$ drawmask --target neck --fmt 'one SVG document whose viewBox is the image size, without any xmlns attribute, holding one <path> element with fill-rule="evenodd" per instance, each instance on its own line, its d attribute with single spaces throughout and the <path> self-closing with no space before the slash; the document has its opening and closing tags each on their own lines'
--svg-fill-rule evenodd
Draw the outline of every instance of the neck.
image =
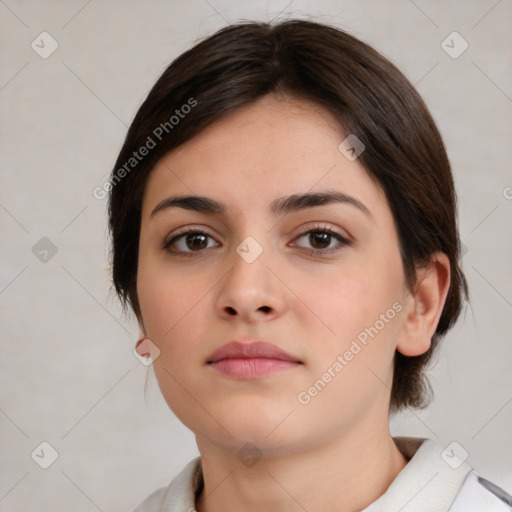
<svg viewBox="0 0 512 512">
<path fill-rule="evenodd" d="M 196 503 L 197 512 L 229 512 L 248 510 L 255 512 L 311 510 L 356 512 L 364 509 L 382 495 L 408 462 L 397 448 L 387 428 L 377 433 L 374 425 L 363 432 L 359 428 L 357 434 L 347 435 L 313 448 L 284 455 L 264 457 L 251 467 L 244 466 L 235 453 L 225 451 L 213 446 L 203 438 L 197 438 L 203 469 L 204 487 Z"/>
</svg>

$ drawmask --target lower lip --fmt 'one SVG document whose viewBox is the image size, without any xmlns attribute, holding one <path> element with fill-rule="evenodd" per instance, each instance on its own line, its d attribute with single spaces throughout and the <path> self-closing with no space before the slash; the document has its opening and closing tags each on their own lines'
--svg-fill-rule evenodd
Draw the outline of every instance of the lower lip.
<svg viewBox="0 0 512 512">
<path fill-rule="evenodd" d="M 296 362 L 277 359 L 265 358 L 231 358 L 218 361 L 208 364 L 217 371 L 231 377 L 250 379 L 272 374 L 299 366 L 301 364 Z"/>
</svg>

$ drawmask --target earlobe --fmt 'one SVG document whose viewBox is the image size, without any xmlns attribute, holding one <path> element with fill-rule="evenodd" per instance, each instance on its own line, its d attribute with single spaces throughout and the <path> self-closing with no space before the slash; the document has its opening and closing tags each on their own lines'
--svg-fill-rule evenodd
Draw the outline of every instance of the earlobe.
<svg viewBox="0 0 512 512">
<path fill-rule="evenodd" d="M 448 293 L 450 282 L 450 263 L 448 257 L 443 253 L 434 253 L 428 264 L 417 269 L 417 284 L 414 292 L 410 294 L 405 313 L 404 333 L 397 345 L 397 350 L 405 356 L 417 356 L 427 352 L 431 345 L 431 341 L 437 327 Z"/>
<path fill-rule="evenodd" d="M 147 341 L 147 338 L 142 330 L 141 329 L 135 348 L 140 357 L 149 357 L 150 353 L 149 348 Z"/>
</svg>

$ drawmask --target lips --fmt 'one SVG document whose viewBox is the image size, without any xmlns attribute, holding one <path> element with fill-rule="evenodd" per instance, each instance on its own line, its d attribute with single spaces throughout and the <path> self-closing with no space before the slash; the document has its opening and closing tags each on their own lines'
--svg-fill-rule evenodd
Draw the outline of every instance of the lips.
<svg viewBox="0 0 512 512">
<path fill-rule="evenodd" d="M 226 344 L 213 352 L 207 360 L 207 365 L 219 374 L 231 379 L 240 380 L 248 380 L 259 379 L 280 373 L 286 370 L 298 369 L 303 363 L 296 357 L 289 354 L 275 345 L 268 342 L 251 340 L 243 342 L 237 341 Z"/>
<path fill-rule="evenodd" d="M 289 354 L 272 343 L 262 341 L 242 342 L 234 341 L 222 346 L 211 354 L 207 360 L 207 364 L 211 364 L 226 359 L 270 359 L 302 363 L 299 359 Z"/>
</svg>

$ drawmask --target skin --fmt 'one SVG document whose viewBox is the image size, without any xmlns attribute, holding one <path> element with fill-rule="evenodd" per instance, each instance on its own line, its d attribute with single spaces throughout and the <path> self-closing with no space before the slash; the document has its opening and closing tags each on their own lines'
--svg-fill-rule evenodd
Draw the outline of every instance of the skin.
<svg viewBox="0 0 512 512">
<path fill-rule="evenodd" d="M 411 357 L 428 351 L 449 287 L 449 261 L 443 253 L 433 255 L 431 264 L 418 270 L 418 284 L 412 292 L 406 285 L 394 221 L 386 198 L 359 161 L 349 161 L 337 148 L 346 135 L 330 113 L 313 104 L 270 94 L 215 123 L 163 158 L 150 174 L 143 200 L 137 290 L 141 309 L 140 328 L 161 351 L 153 366 L 162 393 L 172 411 L 194 432 L 201 456 L 205 487 L 195 504 L 198 512 L 328 510 L 362 510 L 383 494 L 407 462 L 390 437 L 388 412 L 395 350 Z M 206 364 L 209 355 L 223 344 L 246 337 L 269 341 L 295 356 L 303 364 L 259 379 L 239 380 L 221 375 Z M 349 347 L 360 332 L 372 325 L 397 302 L 402 308 L 307 405 L 298 402 L 298 393 L 308 390 Z M 274 217 L 269 205 L 280 196 L 328 190 L 342 191 L 364 204 L 369 214 L 349 204 L 328 204 Z M 150 214 L 161 201 L 174 195 L 197 195 L 210 197 L 226 205 L 226 214 L 209 214 L 173 207 Z M 163 244 L 187 225 L 211 236 L 201 249 L 183 239 L 165 250 Z M 248 235 L 254 238 L 264 251 L 249 264 L 235 250 Z M 344 246 L 333 236 L 322 245 L 305 232 L 318 230 L 318 225 L 338 233 L 351 242 Z M 262 458 L 249 467 L 236 453 L 251 442 Z M 191 257 L 177 255 L 179 250 L 191 253 Z"/>
</svg>

